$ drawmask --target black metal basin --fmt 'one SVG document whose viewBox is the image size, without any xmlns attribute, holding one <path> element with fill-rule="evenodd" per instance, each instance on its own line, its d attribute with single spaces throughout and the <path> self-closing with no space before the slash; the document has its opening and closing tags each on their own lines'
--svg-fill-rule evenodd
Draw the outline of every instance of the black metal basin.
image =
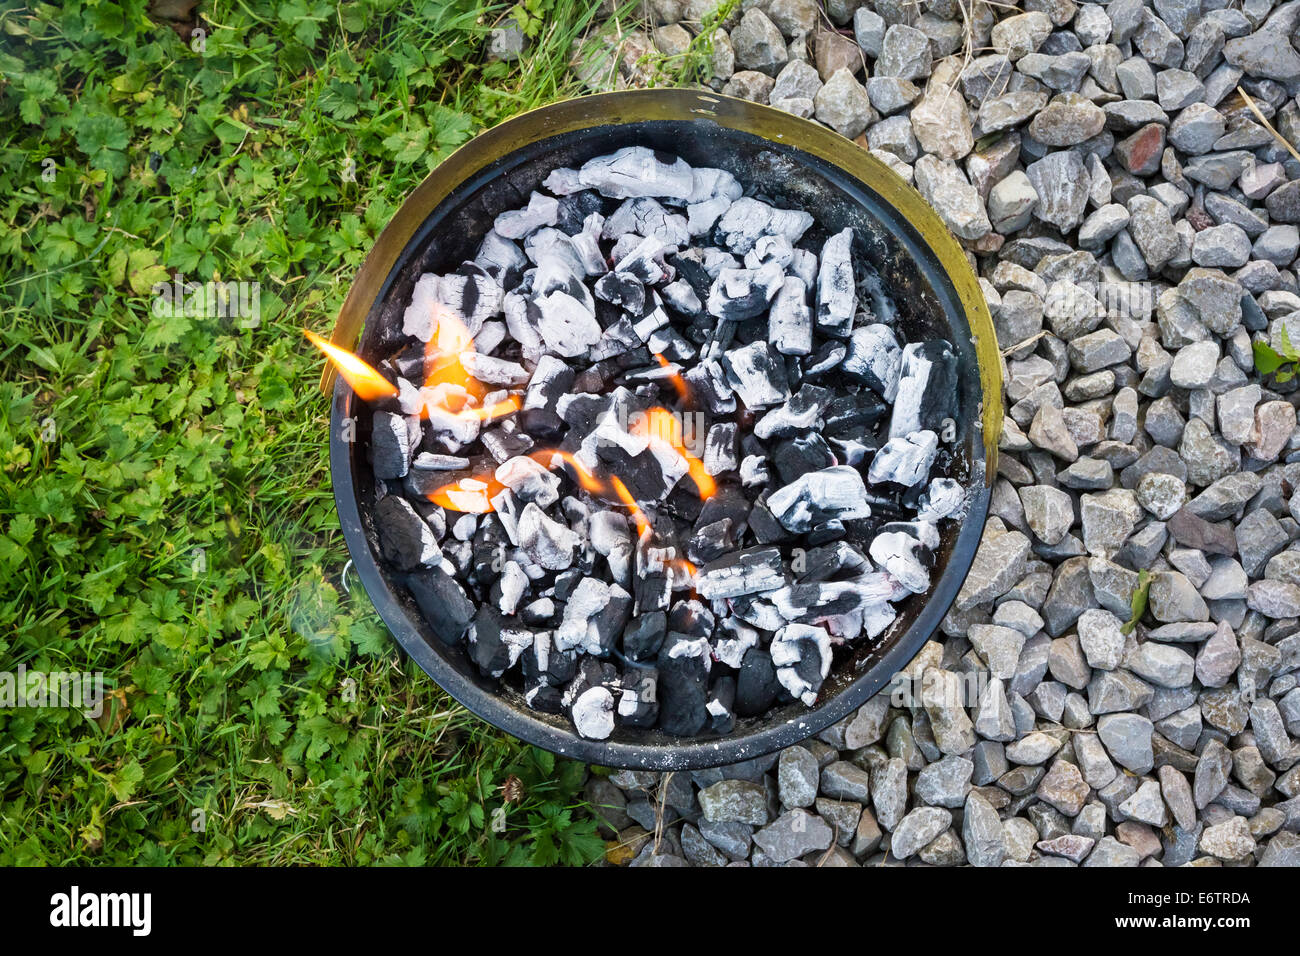
<svg viewBox="0 0 1300 956">
<path fill-rule="evenodd" d="M 650 90 L 588 96 L 525 114 L 485 133 L 440 165 L 398 211 L 366 261 L 342 309 L 333 341 L 351 349 L 363 324 L 358 353 L 374 364 L 401 338 L 401 318 L 415 280 L 425 271 L 448 271 L 469 257 L 498 212 L 525 204 L 529 194 L 554 167 L 571 166 L 626 145 L 643 144 L 678 154 L 691 164 L 725 167 L 778 202 L 813 212 L 821 234 L 855 226 L 854 255 L 870 262 L 887 282 L 908 339 L 942 336 L 953 342 L 960 362 L 957 478 L 971 489 L 967 518 L 945 529 L 931 589 L 898 605 L 898 619 L 882 637 L 838 657 L 814 708 L 795 703 L 760 718 L 741 719 L 728 737 L 682 739 L 654 730 L 617 729 L 605 742 L 581 739 L 566 718 L 531 711 L 517 690 L 482 679 L 461 648 L 448 648 L 433 636 L 408 593 L 381 561 L 372 521 L 374 482 L 366 456 L 370 432 L 370 411 L 341 380 L 334 383 L 330 446 L 333 487 L 344 538 L 363 586 L 397 641 L 435 682 L 474 714 L 519 738 L 559 754 L 606 766 L 665 770 L 694 769 L 746 760 L 790 745 L 849 715 L 886 684 L 933 633 L 956 596 L 974 557 L 987 513 L 988 485 L 1001 417 L 1001 386 L 992 324 L 975 276 L 958 244 L 918 194 L 865 150 L 816 124 L 752 103 L 695 91 Z"/>
</svg>

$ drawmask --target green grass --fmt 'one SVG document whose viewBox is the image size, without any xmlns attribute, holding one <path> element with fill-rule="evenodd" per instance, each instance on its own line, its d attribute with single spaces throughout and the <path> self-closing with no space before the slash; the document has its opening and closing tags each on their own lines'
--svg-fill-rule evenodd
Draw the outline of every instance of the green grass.
<svg viewBox="0 0 1300 956">
<path fill-rule="evenodd" d="M 574 92 L 567 71 L 571 46 L 597 5 L 576 0 L 529 0 L 523 7 L 532 45 L 521 64 L 487 63 L 486 33 L 510 8 L 456 0 L 200 4 L 201 42 L 148 19 L 146 2 L 68 2 L 0 10 L 0 671 L 103 671 L 113 707 L 98 721 L 69 708 L 0 710 L 0 864 L 139 863 L 583 863 L 603 850 L 579 798 L 586 768 L 520 745 L 464 713 L 399 653 L 354 579 L 350 596 L 339 578 L 348 556 L 335 517 L 326 465 L 327 400 L 314 389 L 321 365 L 298 329 L 327 330 L 364 255 L 398 204 L 431 168 L 477 131 L 514 113 Z M 154 314 L 152 287 L 179 272 L 189 279 L 260 282 L 260 326 L 245 329 L 237 319 Z M 507 805 L 501 787 L 511 774 L 519 784 Z"/>
</svg>

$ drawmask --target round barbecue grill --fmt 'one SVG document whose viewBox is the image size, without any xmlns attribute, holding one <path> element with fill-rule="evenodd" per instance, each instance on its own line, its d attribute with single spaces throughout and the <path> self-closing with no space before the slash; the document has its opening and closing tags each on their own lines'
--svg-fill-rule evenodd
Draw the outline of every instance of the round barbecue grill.
<svg viewBox="0 0 1300 956">
<path fill-rule="evenodd" d="M 438 641 L 399 578 L 383 564 L 373 522 L 376 485 L 366 461 L 371 411 L 346 384 L 327 371 L 322 387 L 332 384 L 331 469 L 336 503 L 347 547 L 366 592 L 399 644 L 439 686 L 479 717 L 529 743 L 563 755 L 606 766 L 661 770 L 695 769 L 746 760 L 791 745 L 846 717 L 884 687 L 935 632 L 966 578 L 982 534 L 1002 415 L 1000 372 L 993 327 L 980 287 L 961 247 L 920 195 L 866 150 L 819 125 L 748 101 L 693 90 L 645 90 L 602 94 L 570 100 L 520 115 L 478 136 L 436 168 L 399 208 L 360 270 L 340 313 L 332 341 L 376 363 L 402 341 L 402 315 L 420 274 L 449 270 L 470 257 L 501 211 L 517 207 L 550 172 L 634 144 L 678 155 L 691 165 L 722 167 L 785 206 L 806 209 L 828 232 L 853 227 L 855 248 L 882 277 L 897 306 L 900 326 L 910 339 L 946 338 L 959 358 L 956 478 L 969 489 L 967 516 L 944 530 L 929 591 L 901 602 L 897 619 L 879 639 L 861 642 L 837 661 L 812 708 L 796 701 L 758 718 L 741 718 L 727 736 L 680 738 L 655 730 L 618 727 L 608 740 L 582 739 L 566 718 L 531 710 L 518 689 L 481 677 L 463 648 Z"/>
</svg>

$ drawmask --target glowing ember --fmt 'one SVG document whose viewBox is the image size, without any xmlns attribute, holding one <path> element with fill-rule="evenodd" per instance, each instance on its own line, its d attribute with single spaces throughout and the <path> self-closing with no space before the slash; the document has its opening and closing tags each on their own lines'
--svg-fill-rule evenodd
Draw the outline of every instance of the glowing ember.
<svg viewBox="0 0 1300 956">
<path fill-rule="evenodd" d="M 488 513 L 495 510 L 490 500 L 504 488 L 490 473 L 484 475 L 460 480 L 443 486 L 428 494 L 428 499 L 435 504 L 452 511 L 480 514 Z"/>
<path fill-rule="evenodd" d="M 366 401 L 372 401 L 397 394 L 398 389 L 371 366 L 352 353 L 333 344 L 307 329 L 303 329 L 305 336 L 323 352 L 360 398 Z"/>
</svg>

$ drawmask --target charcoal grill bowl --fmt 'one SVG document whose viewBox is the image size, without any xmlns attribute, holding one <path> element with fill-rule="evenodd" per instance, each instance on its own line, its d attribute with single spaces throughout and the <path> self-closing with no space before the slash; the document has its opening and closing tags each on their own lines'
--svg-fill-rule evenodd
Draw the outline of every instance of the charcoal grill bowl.
<svg viewBox="0 0 1300 956">
<path fill-rule="evenodd" d="M 864 642 L 833 668 L 813 709 L 792 703 L 761 718 L 739 719 L 732 735 L 681 739 L 655 730 L 617 729 L 608 741 L 585 740 L 577 735 L 567 718 L 531 711 L 519 692 L 481 678 L 461 647 L 449 648 L 435 638 L 407 591 L 381 563 L 373 523 L 374 485 L 367 459 L 370 411 L 341 380 L 333 383 L 330 452 L 334 493 L 343 534 L 358 576 L 378 612 L 401 646 L 442 689 L 485 721 L 527 742 L 563 755 L 603 766 L 666 771 L 706 768 L 754 758 L 793 744 L 844 718 L 884 687 L 934 633 L 967 576 L 985 523 L 1001 413 L 1001 382 L 992 324 L 977 280 L 960 246 L 919 194 L 864 149 L 819 125 L 755 103 L 692 90 L 645 90 L 602 94 L 570 100 L 523 114 L 482 134 L 439 165 L 402 205 L 379 237 L 346 296 L 333 337 L 336 343 L 352 349 L 364 324 L 358 352 L 373 364 L 400 339 L 401 316 L 415 278 L 423 271 L 447 271 L 471 255 L 497 213 L 523 204 L 547 171 L 638 142 L 677 153 L 694 165 L 725 166 L 748 184 L 761 183 L 770 197 L 809 209 L 828 232 L 856 223 L 855 257 L 865 255 L 894 292 L 903 328 L 917 335 L 942 335 L 953 341 L 959 360 L 958 475 L 970 490 L 967 517 L 945 530 L 930 591 L 903 602 L 897 620 L 877 642 Z M 334 377 L 327 369 L 321 388 L 328 389 Z"/>
</svg>

